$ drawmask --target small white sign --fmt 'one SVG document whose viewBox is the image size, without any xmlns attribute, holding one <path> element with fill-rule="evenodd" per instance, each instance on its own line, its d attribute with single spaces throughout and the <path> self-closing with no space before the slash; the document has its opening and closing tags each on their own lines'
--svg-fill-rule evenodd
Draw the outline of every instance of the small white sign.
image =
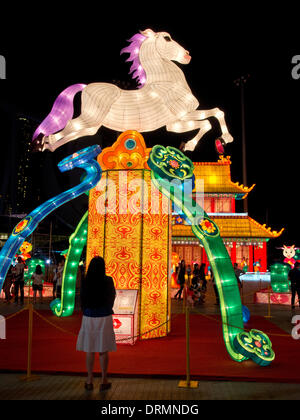
<svg viewBox="0 0 300 420">
<path fill-rule="evenodd" d="M 114 327 L 114 331 L 116 335 L 132 336 L 133 335 L 132 326 L 132 318 L 130 317 L 122 317 L 114 316 L 113 323 Z"/>
<path fill-rule="evenodd" d="M 137 299 L 137 295 L 138 291 L 136 290 L 117 290 L 117 294 L 113 310 L 115 314 L 120 315 L 133 315 L 135 312 L 136 303 Z"/>
</svg>

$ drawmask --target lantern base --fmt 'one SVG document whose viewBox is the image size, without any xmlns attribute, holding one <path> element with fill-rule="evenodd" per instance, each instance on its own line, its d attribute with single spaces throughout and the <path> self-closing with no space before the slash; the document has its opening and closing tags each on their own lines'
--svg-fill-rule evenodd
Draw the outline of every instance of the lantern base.
<svg viewBox="0 0 300 420">
<path fill-rule="evenodd" d="M 25 382 L 32 382 L 37 381 L 41 379 L 40 377 L 33 375 L 29 376 L 25 375 L 27 376 L 22 376 L 20 377 L 20 381 Z"/>
<path fill-rule="evenodd" d="M 195 381 L 189 381 L 191 382 L 184 381 L 180 381 L 178 387 L 180 388 L 197 389 L 199 385 L 199 383 Z"/>
</svg>

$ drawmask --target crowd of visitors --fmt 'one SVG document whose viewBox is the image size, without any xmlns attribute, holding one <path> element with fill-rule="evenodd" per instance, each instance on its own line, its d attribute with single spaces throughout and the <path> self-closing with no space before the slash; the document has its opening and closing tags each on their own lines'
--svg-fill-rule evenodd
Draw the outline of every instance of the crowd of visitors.
<svg viewBox="0 0 300 420">
<path fill-rule="evenodd" d="M 204 263 L 201 264 L 195 263 L 192 270 L 190 265 L 186 266 L 186 262 L 182 260 L 176 270 L 177 278 L 177 282 L 179 286 L 179 289 L 175 296 L 175 299 L 183 300 L 183 293 L 186 285 L 187 287 L 187 300 L 191 300 L 192 306 L 204 304 L 209 280 L 212 284 L 216 299 L 215 305 L 219 305 L 220 303 L 218 290 L 214 275 L 212 268 Z M 234 269 L 235 275 L 240 291 L 242 288 L 242 283 L 240 278 L 244 273 L 244 271 L 240 270 L 238 264 L 234 264 Z"/>
<path fill-rule="evenodd" d="M 29 269 L 25 264 L 21 257 L 17 257 L 17 264 L 10 266 L 2 286 L 2 289 L 4 293 L 4 302 L 8 304 L 12 302 L 17 304 L 24 305 L 24 291 L 25 281 L 24 277 L 25 271 Z M 42 269 L 41 265 L 36 265 L 33 273 L 27 281 L 27 286 L 32 287 L 33 297 L 33 303 L 37 304 L 37 294 L 39 294 L 39 303 L 43 303 L 43 287 L 45 280 L 45 274 Z M 51 278 L 53 285 L 53 299 L 57 298 L 61 298 L 61 291 L 65 258 L 61 257 L 58 262 L 53 271 L 53 275 Z"/>
</svg>

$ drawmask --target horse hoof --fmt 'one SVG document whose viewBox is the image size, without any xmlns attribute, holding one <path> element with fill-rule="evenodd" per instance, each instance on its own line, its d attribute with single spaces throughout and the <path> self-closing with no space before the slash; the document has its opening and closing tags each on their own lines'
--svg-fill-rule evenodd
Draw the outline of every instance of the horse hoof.
<svg viewBox="0 0 300 420">
<path fill-rule="evenodd" d="M 31 150 L 33 153 L 42 152 L 43 150 L 44 145 L 43 142 L 43 134 L 40 134 L 31 144 Z"/>
<path fill-rule="evenodd" d="M 225 143 L 223 139 L 221 138 L 219 139 L 217 139 L 215 143 L 216 150 L 219 155 L 224 155 L 225 151 Z"/>
<path fill-rule="evenodd" d="M 185 148 L 186 144 L 185 142 L 182 142 L 179 148 L 179 149 L 181 152 L 185 152 Z"/>
</svg>

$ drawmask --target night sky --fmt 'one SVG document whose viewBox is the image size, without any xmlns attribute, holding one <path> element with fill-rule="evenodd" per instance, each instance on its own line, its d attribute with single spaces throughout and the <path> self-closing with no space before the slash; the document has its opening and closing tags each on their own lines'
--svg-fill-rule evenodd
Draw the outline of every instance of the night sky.
<svg viewBox="0 0 300 420">
<path fill-rule="evenodd" d="M 228 127 L 236 142 L 226 148 L 226 154 L 232 157 L 232 181 L 243 183 L 240 91 L 233 82 L 240 76 L 250 75 L 245 92 L 248 185 L 257 185 L 249 197 L 249 215 L 262 224 L 266 223 L 275 230 L 286 228 L 285 234 L 278 241 L 271 241 L 270 246 L 275 248 L 284 244 L 300 246 L 298 185 L 299 171 L 300 80 L 292 80 L 292 58 L 300 53 L 300 47 L 296 48 L 293 43 L 295 38 L 286 34 L 284 38 L 276 29 L 266 30 L 257 28 L 240 30 L 231 36 L 221 30 L 213 36 L 203 29 L 180 24 L 130 23 L 122 24 L 118 23 L 116 32 L 111 30 L 111 26 L 94 28 L 83 33 L 58 34 L 54 39 L 39 33 L 31 36 L 23 32 L 7 45 L 0 47 L 0 54 L 5 56 L 7 64 L 7 80 L 0 80 L 0 117 L 3 122 L 13 110 L 41 121 L 48 115 L 57 96 L 67 87 L 76 83 L 112 82 L 113 80 L 130 81 L 129 64 L 125 63 L 126 56 L 120 57 L 120 50 L 129 44 L 125 41 L 140 30 L 150 28 L 156 31 L 165 31 L 190 52 L 192 59 L 190 65 L 181 67 L 194 94 L 201 104 L 201 109 L 219 108 L 225 111 Z M 105 148 L 119 135 L 102 127 L 95 137 L 78 140 L 63 147 L 47 158 L 49 168 L 41 174 L 45 188 L 45 200 L 69 186 L 72 180 L 65 176 L 60 176 L 54 167 L 62 158 L 88 145 L 99 143 Z M 214 123 L 214 129 L 204 137 L 197 149 L 190 157 L 195 161 L 216 161 L 218 158 L 214 148 L 214 143 L 220 132 Z M 194 137 L 195 133 L 173 134 L 162 129 L 154 133 L 144 135 L 147 145 L 161 144 L 178 146 Z M 64 211 L 65 217 L 68 212 L 79 221 L 85 202 L 69 204 Z M 2 154 L 6 160 L 10 158 L 6 153 L 10 133 L 2 133 L 1 140 Z M 71 219 L 71 225 L 77 225 Z"/>
</svg>

